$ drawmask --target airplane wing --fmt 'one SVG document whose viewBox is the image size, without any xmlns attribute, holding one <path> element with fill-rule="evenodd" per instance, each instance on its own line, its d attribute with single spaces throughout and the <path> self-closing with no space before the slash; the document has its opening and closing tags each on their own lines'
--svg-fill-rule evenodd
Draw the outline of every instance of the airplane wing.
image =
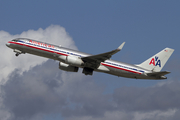
<svg viewBox="0 0 180 120">
<path fill-rule="evenodd" d="M 85 66 L 88 67 L 93 68 L 97 68 L 101 62 L 105 62 L 104 61 L 111 58 L 111 56 L 120 51 L 123 47 L 125 43 L 124 41 L 118 48 L 109 52 L 104 53 L 95 55 L 93 55 L 86 57 L 82 57 L 81 59 L 85 62 Z"/>
</svg>

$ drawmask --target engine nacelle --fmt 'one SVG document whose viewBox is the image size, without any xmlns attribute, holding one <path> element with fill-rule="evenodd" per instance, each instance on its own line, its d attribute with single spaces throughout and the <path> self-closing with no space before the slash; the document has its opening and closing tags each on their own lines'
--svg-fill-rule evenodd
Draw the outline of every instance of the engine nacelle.
<svg viewBox="0 0 180 120">
<path fill-rule="evenodd" d="M 62 55 L 60 56 L 59 57 L 60 61 L 61 61 L 65 63 L 69 64 L 73 66 L 81 66 L 85 63 L 81 60 L 82 59 L 76 56 L 70 56 L 72 55 L 68 56 L 64 56 Z"/>
<path fill-rule="evenodd" d="M 66 71 L 73 72 L 78 72 L 78 69 L 80 68 L 73 66 L 72 66 L 68 64 L 61 62 L 59 62 L 59 69 Z"/>
</svg>

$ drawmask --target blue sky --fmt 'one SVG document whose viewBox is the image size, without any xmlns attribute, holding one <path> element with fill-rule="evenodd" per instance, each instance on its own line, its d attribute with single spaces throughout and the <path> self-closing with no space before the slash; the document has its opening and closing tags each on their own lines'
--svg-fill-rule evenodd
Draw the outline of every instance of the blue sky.
<svg viewBox="0 0 180 120">
<path fill-rule="evenodd" d="M 30 29 L 36 30 L 40 28 L 46 29 L 45 28 L 52 24 L 57 25 L 63 26 L 75 42 L 79 50 L 94 54 L 99 53 L 113 49 L 118 46 L 124 41 L 126 41 L 126 45 L 123 51 L 119 54 L 113 57 L 117 59 L 125 54 L 125 52 L 131 54 L 133 60 L 129 62 L 138 63 L 147 58 L 151 55 L 167 46 L 174 48 L 176 48 L 179 36 L 178 34 L 179 26 L 179 22 L 180 18 L 178 13 L 179 13 L 178 1 L 170 2 L 154 1 L 85 1 L 18 1 L 8 2 L 10 1 L 5 1 L 1 3 L 0 10 L 1 20 L 0 24 L 2 30 L 7 31 L 12 34 L 19 34 Z M 149 52 L 147 55 L 142 52 L 143 51 Z M 138 54 L 142 53 L 143 55 Z"/>
<path fill-rule="evenodd" d="M 40 28 L 45 29 L 52 25 L 57 25 L 63 27 L 74 42 L 76 47 L 81 51 L 92 54 L 98 54 L 112 50 L 118 47 L 124 40 L 126 43 L 122 51 L 114 55 L 112 59 L 133 64 L 137 64 L 142 62 L 166 47 L 169 47 L 175 49 L 175 51 L 164 68 L 162 69 L 172 71 L 172 73 L 166 76 L 170 79 L 165 80 L 165 82 L 176 80 L 179 81 L 179 64 L 180 58 L 179 54 L 180 34 L 179 35 L 180 27 L 180 9 L 179 7 L 180 1 L 176 0 L 173 1 L 161 0 L 144 1 L 140 0 L 136 1 L 130 0 L 129 1 L 123 0 L 116 0 L 112 1 L 108 0 L 93 0 L 89 1 L 79 0 L 74 1 L 66 0 L 55 0 L 51 1 L 45 0 L 37 0 L 25 1 L 21 0 L 11 1 L 0 1 L 0 31 L 5 31 L 12 35 L 19 35 L 28 30 L 37 30 Z M 135 87 L 145 89 L 163 83 L 162 81 L 137 80 L 118 77 L 101 73 L 94 73 L 94 76 L 81 77 L 84 79 L 92 80 L 94 86 L 98 86 L 103 88 L 102 93 L 113 95 L 115 92 L 124 87 L 128 87 L 132 88 Z M 46 114 L 46 120 L 52 120 L 54 114 Z M 70 119 L 66 115 L 62 115 L 61 119 Z M 47 42 L 51 43 L 52 39 L 47 40 Z M 58 111 L 55 117 L 59 118 Z M 57 44 L 62 44 L 58 42 Z"/>
</svg>

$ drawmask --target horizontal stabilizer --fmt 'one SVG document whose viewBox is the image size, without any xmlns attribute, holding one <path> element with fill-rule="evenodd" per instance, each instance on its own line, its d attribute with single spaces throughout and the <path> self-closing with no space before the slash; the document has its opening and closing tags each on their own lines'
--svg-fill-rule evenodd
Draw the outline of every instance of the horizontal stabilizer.
<svg viewBox="0 0 180 120">
<path fill-rule="evenodd" d="M 147 73 L 148 76 L 163 76 L 170 73 L 171 72 L 166 71 L 163 71 L 159 72 Z"/>
</svg>

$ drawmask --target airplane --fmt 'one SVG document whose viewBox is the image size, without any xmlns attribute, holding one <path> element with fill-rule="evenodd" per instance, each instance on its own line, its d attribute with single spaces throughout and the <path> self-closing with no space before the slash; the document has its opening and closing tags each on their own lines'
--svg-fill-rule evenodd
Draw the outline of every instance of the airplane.
<svg viewBox="0 0 180 120">
<path fill-rule="evenodd" d="M 112 55 L 113 55 L 118 52 L 122 49 L 125 43 L 124 41 L 117 49 L 107 52 L 101 54 L 93 55 L 74 50 L 60 46 L 47 43 L 39 41 L 26 38 L 17 38 L 7 42 L 6 46 L 14 50 L 16 56 L 27 53 L 35 55 L 52 59 L 59 61 L 59 69 L 66 71 L 73 72 L 78 72 L 79 67 L 80 68 L 84 68 L 83 69 L 82 73 L 86 75 L 93 75 L 93 71 L 101 72 L 106 73 L 120 77 L 132 78 L 137 79 L 144 79 L 157 80 L 166 79 L 168 78 L 164 75 L 171 73 L 168 71 L 161 71 L 167 61 L 174 51 L 174 49 L 168 48 L 166 48 L 161 51 L 140 64 L 134 65 L 121 62 L 113 60 L 110 59 Z"/>
</svg>

